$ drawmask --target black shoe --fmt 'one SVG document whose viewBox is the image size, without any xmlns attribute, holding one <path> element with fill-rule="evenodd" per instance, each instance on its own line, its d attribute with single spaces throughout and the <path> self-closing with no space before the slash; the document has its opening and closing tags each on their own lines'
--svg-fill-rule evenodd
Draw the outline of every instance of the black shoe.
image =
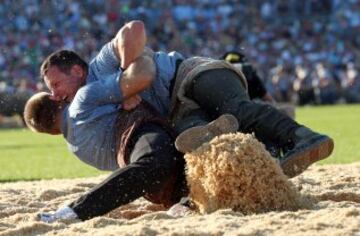
<svg viewBox="0 0 360 236">
<path fill-rule="evenodd" d="M 323 159 L 327 158 L 332 152 L 334 147 L 334 143 L 332 139 L 328 136 L 316 133 L 304 127 L 300 127 L 295 132 L 294 145 L 292 149 L 286 152 L 280 162 L 281 167 L 285 175 L 286 175 L 290 178 L 294 177 L 300 174 L 308 168 L 312 164 Z"/>
</svg>

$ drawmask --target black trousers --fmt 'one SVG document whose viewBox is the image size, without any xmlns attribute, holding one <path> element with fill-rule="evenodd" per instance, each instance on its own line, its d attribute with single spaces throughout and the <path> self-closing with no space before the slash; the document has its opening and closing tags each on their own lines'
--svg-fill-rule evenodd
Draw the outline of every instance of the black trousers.
<svg viewBox="0 0 360 236">
<path fill-rule="evenodd" d="M 160 191 L 168 179 L 172 177 L 174 168 L 178 169 L 179 174 L 175 183 L 174 202 L 178 201 L 187 194 L 184 172 L 184 162 L 183 155 L 176 150 L 174 146 L 174 141 L 166 131 L 156 124 L 143 124 L 135 133 L 131 141 L 131 149 L 130 164 L 124 168 L 119 169 L 115 171 L 103 181 L 77 200 L 69 205 L 75 212 L 81 220 L 85 220 L 108 213 L 110 211 L 120 206 L 128 203 L 142 196 Z"/>
<path fill-rule="evenodd" d="M 216 69 L 203 72 L 194 79 L 190 88 L 185 95 L 197 102 L 203 111 L 207 113 L 212 120 L 223 114 L 229 113 L 235 116 L 239 123 L 239 131 L 246 133 L 250 133 L 254 132 L 256 137 L 262 142 L 276 144 L 280 147 L 284 147 L 288 145 L 289 140 L 295 129 L 299 127 L 297 123 L 270 105 L 261 103 L 257 103 L 250 100 L 246 90 L 235 72 L 228 69 Z"/>
</svg>

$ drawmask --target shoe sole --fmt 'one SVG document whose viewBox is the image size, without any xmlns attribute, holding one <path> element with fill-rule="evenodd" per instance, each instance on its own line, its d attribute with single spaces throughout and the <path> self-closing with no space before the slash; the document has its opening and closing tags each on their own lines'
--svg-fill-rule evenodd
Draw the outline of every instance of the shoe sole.
<svg viewBox="0 0 360 236">
<path fill-rule="evenodd" d="M 300 174 L 308 168 L 313 163 L 324 159 L 328 157 L 332 152 L 334 147 L 334 143 L 332 139 L 324 135 L 321 139 L 316 140 L 312 145 L 302 151 L 296 152 L 288 157 L 285 161 L 280 164 L 285 175 L 287 175 L 290 179 Z"/>
<path fill-rule="evenodd" d="M 187 153 L 195 150 L 204 143 L 209 141 L 215 137 L 227 133 L 236 132 L 238 129 L 238 120 L 232 115 L 226 114 L 221 116 L 217 119 L 204 126 L 199 126 L 190 128 L 181 133 L 175 140 L 175 146 L 177 150 L 183 153 Z"/>
</svg>

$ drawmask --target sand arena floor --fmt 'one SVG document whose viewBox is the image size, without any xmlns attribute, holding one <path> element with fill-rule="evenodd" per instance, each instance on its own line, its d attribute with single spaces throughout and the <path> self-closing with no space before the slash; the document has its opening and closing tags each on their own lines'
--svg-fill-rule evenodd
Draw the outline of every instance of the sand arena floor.
<svg viewBox="0 0 360 236">
<path fill-rule="evenodd" d="M 51 224 L 42 223 L 36 220 L 36 214 L 43 211 L 55 210 L 62 203 L 73 200 L 101 180 L 104 176 L 94 178 L 82 179 L 5 183 L 0 185 L 0 235 L 288 235 L 360 235 L 360 162 L 352 164 L 344 165 L 334 165 L 314 166 L 301 175 L 291 180 L 303 195 L 315 197 L 318 201 L 310 210 L 271 212 L 263 214 L 246 215 L 230 210 L 220 210 L 207 215 L 196 215 L 179 218 L 174 218 L 166 215 L 164 209 L 156 205 L 151 204 L 141 199 L 120 208 L 107 215 L 84 222 L 75 221 L 69 222 L 58 222 Z"/>
</svg>

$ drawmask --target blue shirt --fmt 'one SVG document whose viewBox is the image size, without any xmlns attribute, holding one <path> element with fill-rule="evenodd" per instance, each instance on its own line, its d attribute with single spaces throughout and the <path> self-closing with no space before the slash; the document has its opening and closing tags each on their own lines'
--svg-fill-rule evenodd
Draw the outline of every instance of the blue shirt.
<svg viewBox="0 0 360 236">
<path fill-rule="evenodd" d="M 86 85 L 79 89 L 71 104 L 65 108 L 63 115 L 62 132 L 67 141 L 69 150 L 75 154 L 82 161 L 92 166 L 102 170 L 114 170 L 118 168 L 116 157 L 115 123 L 118 113 L 118 109 L 121 109 L 122 96 L 119 85 L 122 72 L 119 66 L 119 62 L 109 42 L 102 49 L 98 55 L 93 59 L 89 65 L 89 72 Z M 151 87 L 145 91 L 141 93 L 141 97 L 150 103 L 163 115 L 167 115 L 170 103 L 170 84 L 175 75 L 176 67 L 176 60 L 182 59 L 181 54 L 175 52 L 171 53 L 158 52 L 154 54 L 154 59 L 156 66 L 156 77 Z"/>
<path fill-rule="evenodd" d="M 150 88 L 142 92 L 140 96 L 149 103 L 164 116 L 168 115 L 170 104 L 170 88 L 171 80 L 174 78 L 176 70 L 176 61 L 185 59 L 180 53 L 176 52 L 167 53 L 163 52 L 155 52 L 153 57 L 156 67 L 156 77 Z M 114 52 L 112 44 L 108 43 L 102 48 L 100 52 L 89 64 L 89 73 L 86 82 L 87 84 L 99 80 L 107 80 L 109 79 L 114 81 L 114 88 L 116 83 L 115 78 L 120 78 L 122 73 L 118 60 Z"/>
</svg>

